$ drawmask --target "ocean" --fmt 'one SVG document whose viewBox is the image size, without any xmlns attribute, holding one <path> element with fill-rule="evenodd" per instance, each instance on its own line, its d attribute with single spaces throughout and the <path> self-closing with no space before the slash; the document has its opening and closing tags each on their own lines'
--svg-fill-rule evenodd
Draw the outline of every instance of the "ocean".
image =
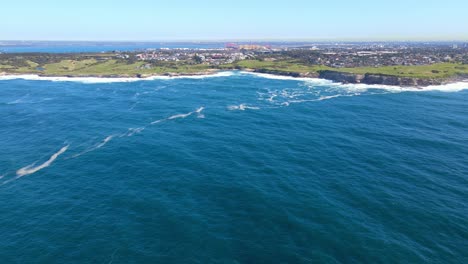
<svg viewBox="0 0 468 264">
<path fill-rule="evenodd" d="M 206 43 L 176 42 L 172 43 L 170 42 L 166 43 L 162 42 L 134 42 L 136 43 L 128 42 L 119 43 L 109 42 L 27 42 L 1 43 L 0 41 L 0 53 L 87 53 L 110 52 L 114 51 L 129 52 L 140 51 L 150 49 L 217 49 L 224 48 L 225 44 L 220 42 Z"/>
<path fill-rule="evenodd" d="M 468 263 L 468 82 L 423 89 L 360 85 L 344 85 L 316 79 L 297 79 L 233 71 L 209 76 L 146 79 L 46 78 L 32 76 L 0 77 L 0 263 Z"/>
</svg>

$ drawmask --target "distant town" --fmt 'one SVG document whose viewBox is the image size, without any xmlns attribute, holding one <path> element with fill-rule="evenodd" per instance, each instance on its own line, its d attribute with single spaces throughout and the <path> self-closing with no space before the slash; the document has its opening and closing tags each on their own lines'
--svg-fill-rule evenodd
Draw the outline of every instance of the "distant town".
<svg viewBox="0 0 468 264">
<path fill-rule="evenodd" d="M 240 45 L 232 43 L 227 43 L 224 48 L 216 49 L 168 49 L 148 50 L 136 53 L 120 53 L 119 57 L 123 59 L 129 59 L 133 56 L 138 60 L 150 62 L 155 61 L 184 61 L 191 60 L 195 63 L 211 65 L 221 65 L 249 59 L 274 60 L 287 58 L 300 60 L 302 62 L 314 65 L 321 65 L 336 68 L 370 67 L 411 65 L 426 65 L 445 62 L 455 62 L 468 64 L 468 43 L 337 43 L 317 44 L 302 46 L 291 46 L 285 47 L 270 45 L 244 44 Z"/>
<path fill-rule="evenodd" d="M 179 75 L 210 74 L 217 71 L 228 70 L 243 70 L 299 77 L 323 78 L 345 83 L 364 83 L 414 86 L 419 85 L 435 85 L 468 78 L 468 43 L 457 42 L 339 42 L 337 43 L 253 43 L 175 44 L 170 48 L 161 46 L 154 48 L 148 48 L 151 44 L 143 45 L 147 48 L 137 48 L 130 50 L 120 50 L 116 49 L 99 52 L 94 51 L 51 53 L 46 51 L 38 52 L 4 52 L 0 54 L 0 74 L 37 74 L 43 76 L 73 76 L 124 77 L 144 77 L 158 75 Z M 0 51 L 7 46 L 0 44 Z"/>
</svg>

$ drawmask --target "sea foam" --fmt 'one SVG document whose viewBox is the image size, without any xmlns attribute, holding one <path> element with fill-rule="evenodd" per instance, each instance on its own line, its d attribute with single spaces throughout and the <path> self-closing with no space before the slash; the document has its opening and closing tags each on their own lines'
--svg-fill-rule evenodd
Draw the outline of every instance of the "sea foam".
<svg viewBox="0 0 468 264">
<path fill-rule="evenodd" d="M 387 85 L 371 84 L 345 84 L 324 79 L 316 78 L 299 77 L 283 76 L 263 73 L 249 72 L 242 71 L 241 73 L 269 79 L 282 80 L 303 81 L 310 85 L 318 85 L 322 86 L 325 85 L 329 86 L 338 87 L 351 90 L 357 90 L 380 89 L 395 92 L 407 91 L 408 92 L 440 91 L 445 92 L 458 92 L 464 90 L 468 90 L 468 80 L 461 82 L 459 82 L 441 85 L 435 85 L 423 87 L 407 87 Z"/>
<path fill-rule="evenodd" d="M 461 82 L 423 87 L 406 87 L 385 85 L 353 84 L 343 84 L 324 79 L 317 78 L 299 77 L 284 76 L 271 74 L 243 71 L 239 71 L 240 74 L 257 76 L 262 78 L 280 80 L 300 81 L 305 82 L 311 85 L 316 85 L 323 86 L 323 85 L 339 87 L 353 90 L 382 89 L 395 92 L 404 91 L 432 91 L 457 92 L 468 89 L 468 80 Z M 216 73 L 204 75 L 170 76 L 152 76 L 143 78 L 129 77 L 117 77 L 113 78 L 107 77 L 56 77 L 33 75 L 29 74 L 23 75 L 1 75 L 0 80 L 13 80 L 18 79 L 43 81 L 62 82 L 76 82 L 88 84 L 103 83 L 112 83 L 133 82 L 159 80 L 184 79 L 200 79 L 222 77 L 227 77 L 235 75 L 237 71 L 222 71 Z"/>
<path fill-rule="evenodd" d="M 194 114 L 197 114 L 197 117 L 200 118 L 204 118 L 204 116 L 202 113 L 202 111 L 206 108 L 204 107 L 199 107 L 194 111 L 186 113 L 178 114 L 173 115 L 168 117 L 164 119 L 160 119 L 152 122 L 149 124 L 155 124 L 163 122 L 169 120 L 179 119 L 183 119 L 188 117 Z"/>
<path fill-rule="evenodd" d="M 247 109 L 255 110 L 259 110 L 261 108 L 254 106 L 249 106 L 245 104 L 241 104 L 239 105 L 231 105 L 227 107 L 229 111 L 230 110 L 232 111 L 236 110 L 245 111 Z"/>
<path fill-rule="evenodd" d="M 95 150 L 103 147 L 104 146 L 115 137 L 115 135 L 111 135 L 107 137 L 99 143 L 92 147 L 87 149 L 84 151 L 80 153 L 73 155 L 72 158 L 74 158 L 78 157 Z"/>
<path fill-rule="evenodd" d="M 140 127 L 138 128 L 129 128 L 127 132 L 121 135 L 120 137 L 124 137 L 125 136 L 130 137 L 136 134 L 141 133 L 144 129 L 145 131 L 145 127 Z"/>
<path fill-rule="evenodd" d="M 62 154 L 68 149 L 69 145 L 62 147 L 59 151 L 55 153 L 45 162 L 40 165 L 34 167 L 35 163 L 32 164 L 27 166 L 20 169 L 16 171 L 17 178 L 27 175 L 32 174 L 49 166 Z"/>
<path fill-rule="evenodd" d="M 116 78 L 108 77 L 63 77 L 59 76 L 55 77 L 51 76 L 27 75 L 6 75 L 0 76 L 0 80 L 13 80 L 18 79 L 38 81 L 66 82 L 75 82 L 88 84 L 103 83 L 119 83 L 132 82 L 145 81 L 160 80 L 183 79 L 200 79 L 222 77 L 227 77 L 231 76 L 235 73 L 231 71 L 224 71 L 216 73 L 203 75 L 170 76 L 152 76 L 143 78 L 131 77 L 114 77 Z"/>
</svg>

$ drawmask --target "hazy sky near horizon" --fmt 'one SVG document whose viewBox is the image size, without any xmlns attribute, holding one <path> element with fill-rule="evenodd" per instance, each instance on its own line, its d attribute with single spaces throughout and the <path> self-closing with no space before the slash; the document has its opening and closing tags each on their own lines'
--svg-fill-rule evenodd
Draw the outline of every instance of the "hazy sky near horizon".
<svg viewBox="0 0 468 264">
<path fill-rule="evenodd" d="M 212 40 L 235 39 L 359 39 L 368 40 L 372 39 L 425 40 L 455 39 L 468 40 L 468 0 L 395 0 L 391 1 L 365 0 L 329 0 L 325 1 L 295 0 L 284 1 L 274 0 L 266 1 L 262 0 L 208 1 L 173 0 L 169 1 L 141 0 L 126 1 L 116 0 L 86 0 L 74 1 L 52 0 L 20 0 L 16 1 L 3 1 L 0 19 L 0 40 L 155 40 Z"/>
</svg>

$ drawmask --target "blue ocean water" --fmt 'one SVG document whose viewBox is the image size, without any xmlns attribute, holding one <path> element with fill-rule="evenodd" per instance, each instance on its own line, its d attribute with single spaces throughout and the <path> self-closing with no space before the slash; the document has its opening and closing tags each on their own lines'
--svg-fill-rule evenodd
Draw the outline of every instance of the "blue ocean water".
<svg viewBox="0 0 468 264">
<path fill-rule="evenodd" d="M 460 84 L 455 88 L 433 88 L 425 91 L 374 86 L 334 84 L 326 81 L 274 78 L 238 72 L 203 78 L 182 78 L 124 82 L 89 79 L 76 81 L 54 80 L 0 80 L 0 258 L 2 263 L 468 263 L 468 84 Z"/>
<path fill-rule="evenodd" d="M 42 43 L 38 43 L 7 45 L 0 45 L 0 52 L 7 53 L 29 53 L 33 52 L 48 53 L 75 53 L 100 52 L 123 51 L 129 52 L 150 49 L 159 49 L 163 48 L 174 49 L 181 49 L 185 48 L 194 49 L 215 49 L 224 48 L 224 43 L 168 43 L 108 43 L 104 42 L 100 43 L 88 43 L 84 42 L 80 44 L 70 42 L 70 43 L 63 42 L 57 43 L 52 42 Z"/>
</svg>

